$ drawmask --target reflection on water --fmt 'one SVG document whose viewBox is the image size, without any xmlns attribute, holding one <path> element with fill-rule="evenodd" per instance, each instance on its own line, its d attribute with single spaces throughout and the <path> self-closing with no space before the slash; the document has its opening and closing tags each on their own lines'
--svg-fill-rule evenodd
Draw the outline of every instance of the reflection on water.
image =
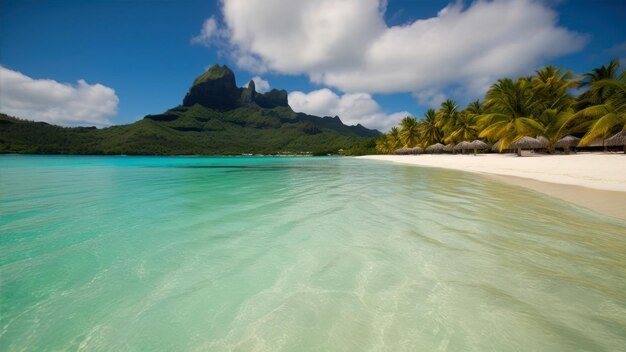
<svg viewBox="0 0 626 352">
<path fill-rule="evenodd" d="M 241 158 L 70 157 L 0 156 L 0 345 L 3 350 L 161 350 L 312 351 L 327 350 L 418 351 L 621 350 L 626 343 L 626 224 L 528 190 L 494 182 L 475 175 L 345 158 Z"/>
</svg>

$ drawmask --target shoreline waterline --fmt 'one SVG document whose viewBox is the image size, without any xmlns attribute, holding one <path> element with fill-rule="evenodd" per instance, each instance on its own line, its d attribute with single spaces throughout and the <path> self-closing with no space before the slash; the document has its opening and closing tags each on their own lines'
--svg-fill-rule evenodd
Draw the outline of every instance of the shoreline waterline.
<svg viewBox="0 0 626 352">
<path fill-rule="evenodd" d="M 568 155 L 525 157 L 519 158 L 513 155 L 485 154 L 475 157 L 471 155 L 448 155 L 444 154 L 411 156 L 385 155 L 373 155 L 356 157 L 360 159 L 377 160 L 426 167 L 448 169 L 479 174 L 496 181 L 530 189 L 593 211 L 600 214 L 626 220 L 626 213 L 622 210 L 626 208 L 626 157 L 622 154 L 582 154 Z"/>
</svg>

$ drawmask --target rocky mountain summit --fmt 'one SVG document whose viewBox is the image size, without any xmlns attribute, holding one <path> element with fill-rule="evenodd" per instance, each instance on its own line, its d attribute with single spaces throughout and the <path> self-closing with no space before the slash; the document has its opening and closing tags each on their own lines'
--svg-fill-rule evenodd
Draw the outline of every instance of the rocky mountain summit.
<svg viewBox="0 0 626 352">
<path fill-rule="evenodd" d="M 264 94 L 256 93 L 254 81 L 250 81 L 247 88 L 243 88 L 237 87 L 234 73 L 226 66 L 221 66 L 216 64 L 211 67 L 203 74 L 195 79 L 192 86 L 183 100 L 183 106 L 192 106 L 196 103 L 208 108 L 224 111 L 235 109 L 239 107 L 263 108 L 288 107 L 287 91 L 274 89 Z"/>
</svg>

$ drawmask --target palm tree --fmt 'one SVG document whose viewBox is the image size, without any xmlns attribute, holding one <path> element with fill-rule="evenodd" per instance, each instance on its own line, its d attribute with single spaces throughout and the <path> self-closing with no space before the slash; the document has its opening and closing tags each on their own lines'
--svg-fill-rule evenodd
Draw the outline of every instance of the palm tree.
<svg viewBox="0 0 626 352">
<path fill-rule="evenodd" d="M 537 107 L 532 88 L 532 82 L 527 78 L 521 78 L 515 81 L 507 78 L 499 80 L 487 92 L 485 105 L 487 112 L 478 116 L 478 125 L 481 130 L 479 137 L 494 140 L 500 140 L 500 150 L 507 149 L 511 143 L 525 136 L 535 136 L 541 133 L 543 128 L 534 118 L 535 111 Z"/>
<path fill-rule="evenodd" d="M 448 134 L 453 127 L 458 116 L 458 105 L 452 100 L 448 99 L 442 103 L 438 112 L 437 113 L 437 126 L 442 132 L 444 136 Z"/>
<path fill-rule="evenodd" d="M 402 144 L 400 136 L 400 128 L 393 126 L 387 136 L 389 143 L 393 150 L 394 151 L 402 147 Z"/>
<path fill-rule="evenodd" d="M 556 109 L 549 109 L 544 111 L 538 118 L 538 122 L 541 124 L 542 128 L 540 135 L 544 137 L 548 140 L 548 153 L 554 153 L 555 149 L 555 145 L 558 140 L 572 133 L 572 129 L 568 128 L 568 123 L 572 118 L 575 112 L 571 109 L 560 111 Z"/>
<path fill-rule="evenodd" d="M 400 133 L 400 139 L 405 147 L 409 148 L 417 146 L 420 138 L 419 124 L 415 118 L 410 116 L 406 116 L 400 123 L 401 128 Z"/>
<path fill-rule="evenodd" d="M 466 111 L 462 111 L 464 112 L 459 113 L 454 125 L 450 130 L 448 135 L 444 139 L 444 143 L 457 143 L 463 141 L 471 141 L 476 138 L 477 134 L 477 127 L 475 121 L 475 117 L 478 115 L 474 115 Z"/>
<path fill-rule="evenodd" d="M 594 83 L 606 80 L 618 80 L 620 64 L 619 60 L 613 59 L 606 65 L 593 69 L 591 72 L 583 74 L 583 77 L 580 83 L 580 87 L 592 87 Z M 594 90 L 590 89 L 578 97 L 577 108 L 581 110 L 590 106 L 602 104 L 608 97 L 611 94 L 604 89 L 598 89 Z"/>
<path fill-rule="evenodd" d="M 535 99 L 539 101 L 538 105 L 538 109 L 543 110 L 552 110 L 563 111 L 569 109 L 574 102 L 573 97 L 567 93 L 569 89 L 579 86 L 578 80 L 573 79 L 573 73 L 570 71 L 565 71 L 561 68 L 551 65 L 537 71 L 532 80 L 533 84 L 533 91 Z"/>
<path fill-rule="evenodd" d="M 579 143 L 582 145 L 586 145 L 598 138 L 605 138 L 619 130 L 626 130 L 626 71 L 622 71 L 617 79 L 606 79 L 594 82 L 589 90 L 591 96 L 599 96 L 602 94 L 608 94 L 603 99 L 603 103 L 590 106 L 578 112 L 575 116 L 583 124 L 590 124 L 590 128 Z"/>
<path fill-rule="evenodd" d="M 422 121 L 420 125 L 420 131 L 422 138 L 423 146 L 427 146 L 442 141 L 442 134 L 440 130 L 437 126 L 437 115 L 434 109 L 428 109 L 424 115 L 424 119 Z"/>
</svg>

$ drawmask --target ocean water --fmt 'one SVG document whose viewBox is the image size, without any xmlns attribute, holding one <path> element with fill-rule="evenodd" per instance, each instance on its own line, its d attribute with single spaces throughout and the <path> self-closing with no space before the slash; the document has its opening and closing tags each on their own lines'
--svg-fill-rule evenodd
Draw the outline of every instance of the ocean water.
<svg viewBox="0 0 626 352">
<path fill-rule="evenodd" d="M 0 351 L 80 350 L 85 351 L 621 351 L 626 349 L 626 224 L 523 188 L 498 183 L 476 175 L 348 158 L 320 158 L 0 156 Z"/>
</svg>

